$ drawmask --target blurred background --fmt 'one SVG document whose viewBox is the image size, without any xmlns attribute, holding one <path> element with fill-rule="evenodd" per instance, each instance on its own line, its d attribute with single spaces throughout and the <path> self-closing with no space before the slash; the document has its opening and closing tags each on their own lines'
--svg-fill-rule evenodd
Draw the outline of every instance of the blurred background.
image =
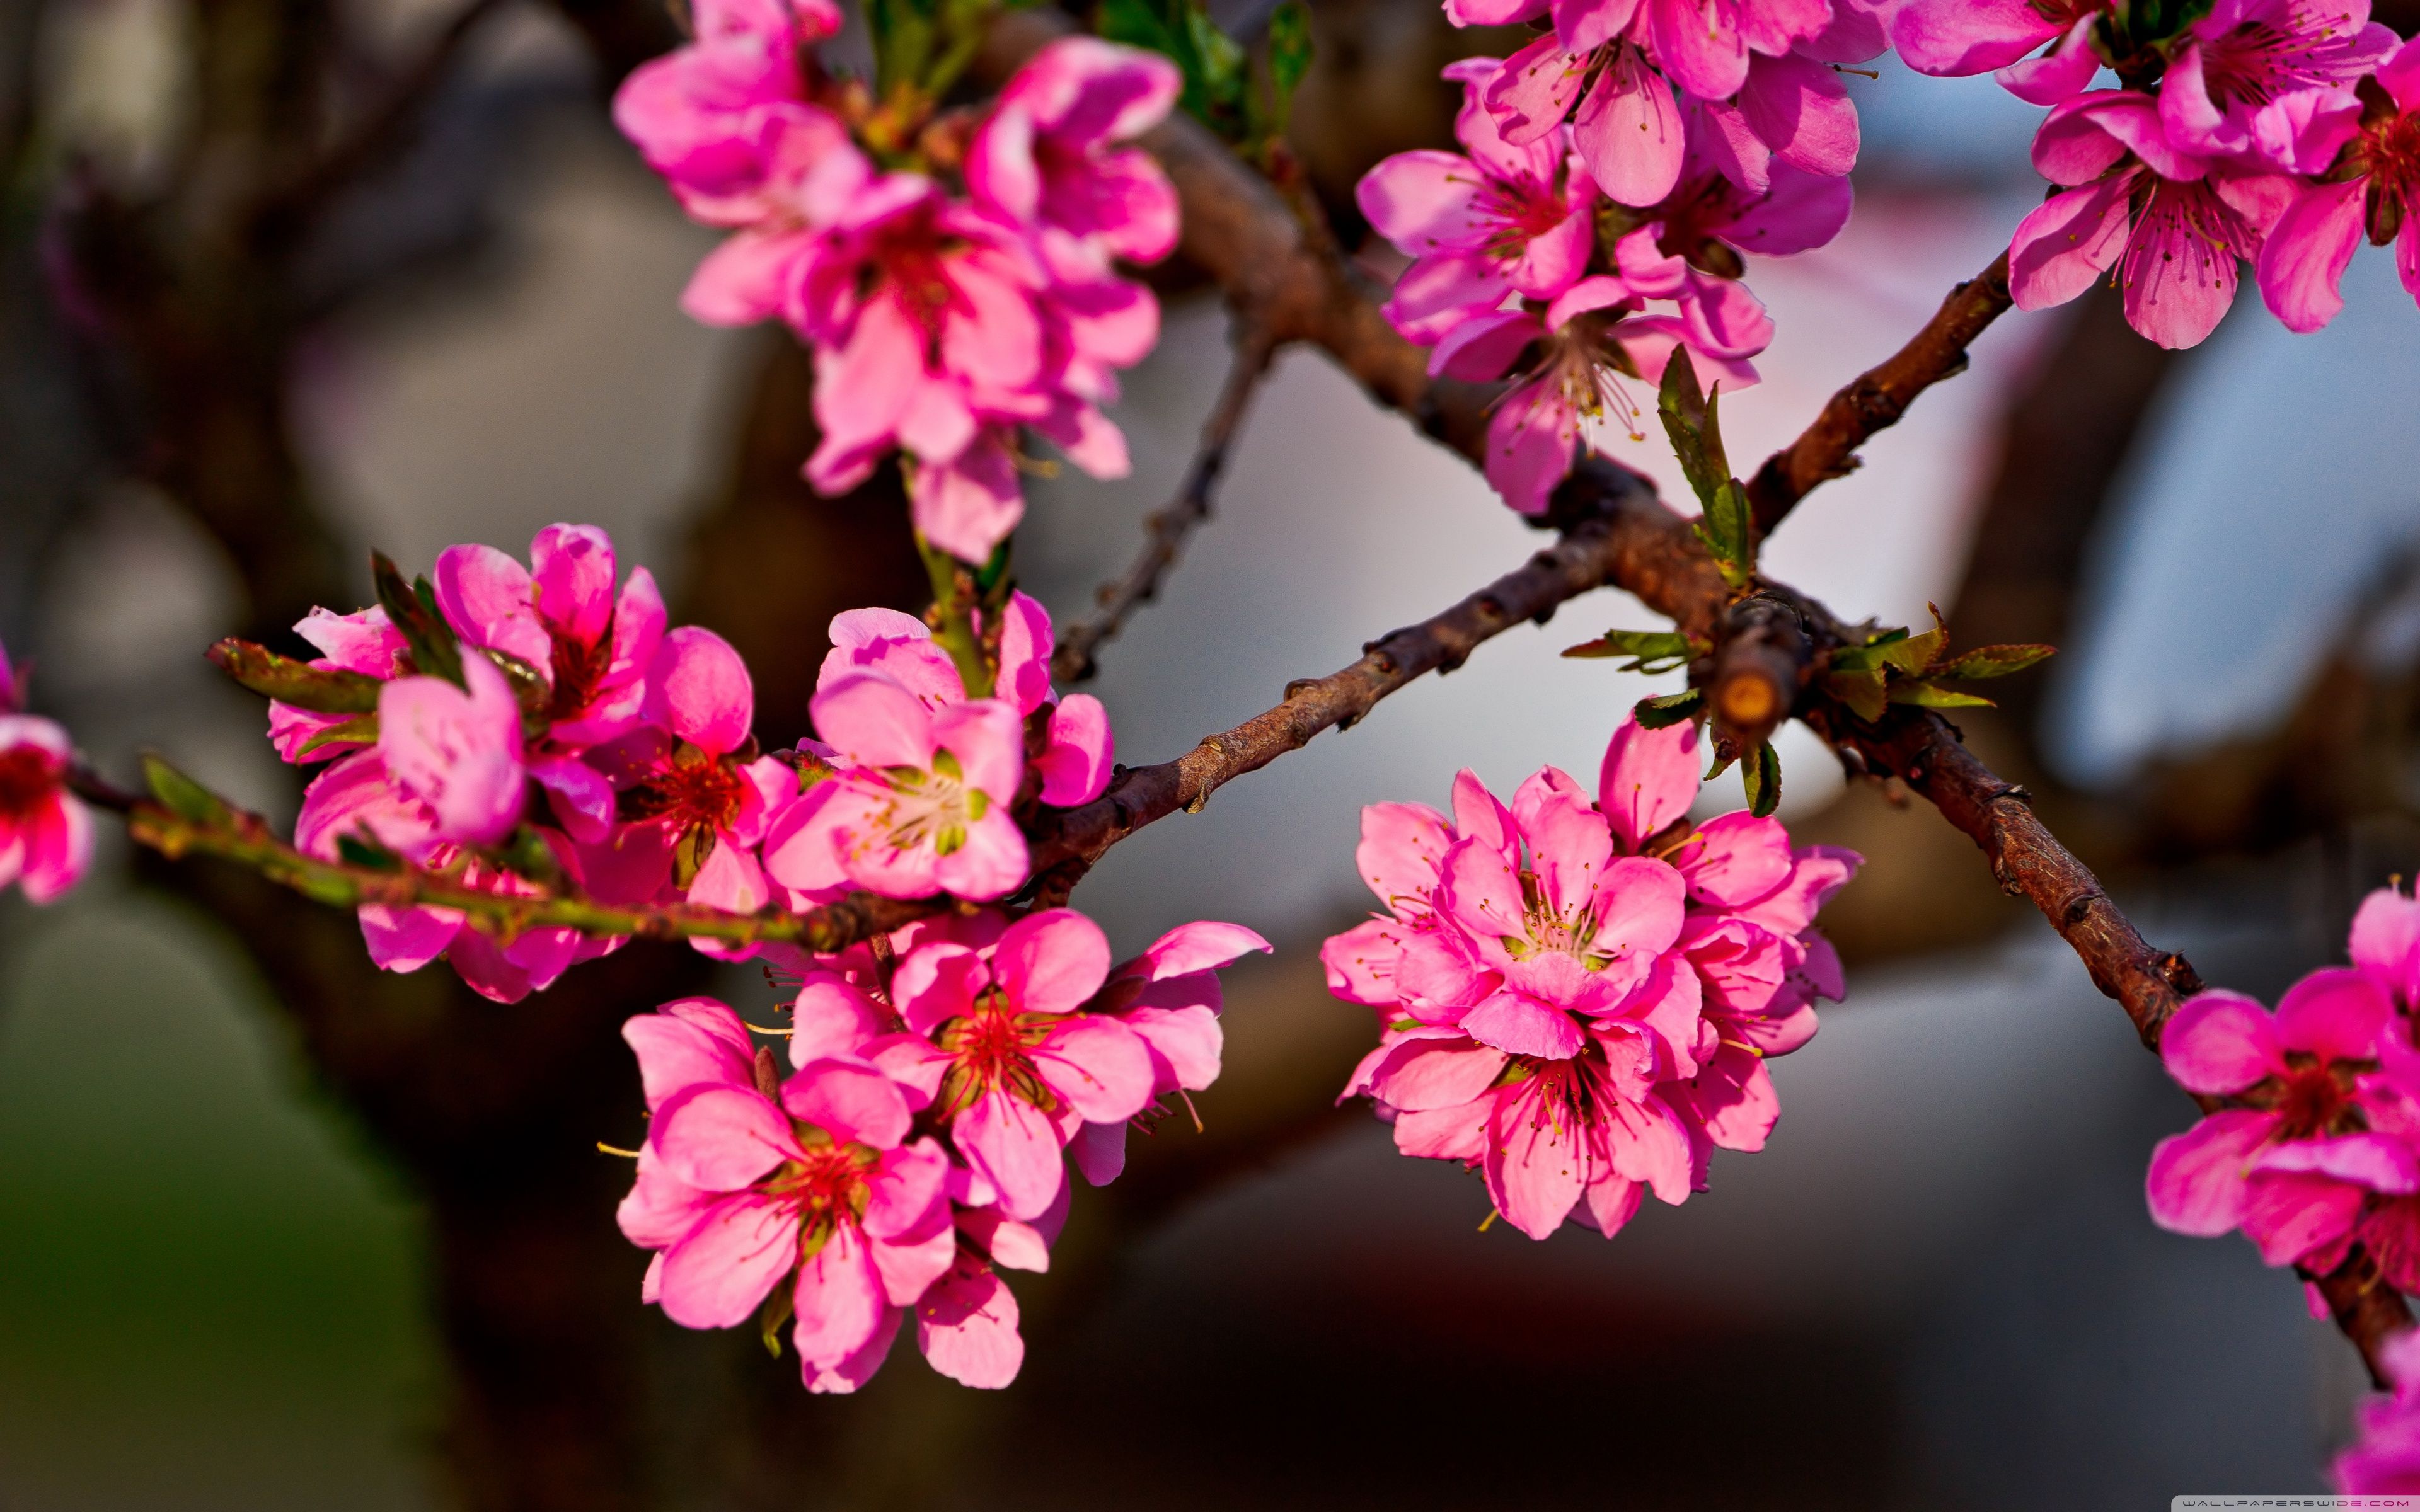
<svg viewBox="0 0 2420 1512">
<path fill-rule="evenodd" d="M 1824 920 L 1850 963 L 1850 999 L 1777 1074 L 1786 1114 L 1765 1154 L 1716 1158 L 1710 1191 L 1603 1239 L 1476 1231 L 1488 1200 L 1461 1171 L 1401 1159 L 1367 1110 L 1329 1104 L 1373 1027 L 1322 989 L 1316 944 L 1367 910 L 1351 861 L 1362 802 L 1442 797 L 1463 764 L 1504 791 L 1544 762 L 1590 776 L 1613 723 L 1653 685 L 1556 652 L 1647 611 L 1599 594 L 1117 850 L 1076 896 L 1128 950 L 1186 918 L 1245 921 L 1280 949 L 1230 976 L 1227 1074 L 1200 1103 L 1207 1133 L 1163 1126 L 1114 1187 L 1082 1191 L 1048 1276 L 1019 1277 L 1029 1363 L 1009 1392 L 961 1391 L 902 1349 L 861 1396 L 814 1399 L 747 1334 L 690 1335 L 636 1304 L 644 1259 L 612 1226 L 641 1103 L 619 1021 L 690 990 L 775 1012 L 760 976 L 636 946 L 515 1007 L 366 966 L 352 922 L 215 867 L 167 868 L 111 839 L 94 881 L 48 911 L 0 897 L 0 1508 L 2152 1507 L 2175 1493 L 2313 1490 L 2364 1384 L 2350 1351 L 2244 1243 L 2161 1234 L 2139 1197 L 2149 1147 L 2193 1114 L 2076 963 L 1946 824 L 1785 741 L 1785 818 L 1870 859 Z M 596 522 L 751 660 L 768 742 L 798 737 L 830 613 L 923 599 L 895 484 L 818 501 L 796 473 L 813 443 L 806 360 L 782 332 L 703 330 L 674 301 L 713 234 L 686 224 L 604 115 L 619 74 L 677 38 L 654 0 L 12 0 L 0 23 L 0 640 L 36 663 L 35 701 L 121 780 L 146 744 L 283 821 L 297 793 L 261 739 L 262 711 L 198 656 L 228 632 L 280 643 L 305 609 L 365 603 L 371 546 L 416 571 L 458 539 L 520 550 L 550 520 Z M 2360 893 L 2416 866 L 2420 318 L 2380 252 L 2361 255 L 2334 328 L 2292 339 L 2246 298 L 2204 348 L 2170 357 L 2128 333 L 2108 293 L 1995 326 L 1973 360 L 1777 533 L 1765 564 L 1848 616 L 1917 623 L 1937 601 L 1960 641 L 2053 640 L 2063 654 L 1962 724 L 2162 942 L 2218 982 L 2264 994 L 2335 958 Z M 1164 760 L 1519 562 L 1537 542 L 1476 478 L 1308 353 L 1287 354 L 1259 396 L 1217 509 L 1165 595 L 1102 654 L 1122 756 Z M 1831 249 L 1750 269 L 1779 326 L 1761 386 L 1725 405 L 1733 456 L 1761 456 L 1986 263 L 2040 191 L 2024 154 L 2036 114 L 1983 80 L 1920 81 L 1887 60 L 1850 84 L 1866 129 L 1856 219 Z M 1129 481 L 1037 483 L 1017 569 L 1063 622 L 1083 612 L 1174 485 L 1227 363 L 1216 295 L 1167 268 L 1165 338 L 1116 410 L 1138 457 Z M 1385 153 L 1449 139 L 1443 62 L 1509 39 L 1448 29 L 1431 0 L 1314 0 L 1316 63 L 1294 117 L 1295 147 L 1351 246 L 1353 181 Z M 1611 434 L 1612 455 L 1663 476 L 1665 455 Z"/>
</svg>

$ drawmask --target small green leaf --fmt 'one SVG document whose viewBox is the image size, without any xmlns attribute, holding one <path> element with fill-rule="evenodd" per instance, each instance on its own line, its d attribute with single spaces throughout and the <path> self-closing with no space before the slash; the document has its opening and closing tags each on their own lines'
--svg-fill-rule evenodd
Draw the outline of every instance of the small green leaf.
<svg viewBox="0 0 2420 1512">
<path fill-rule="evenodd" d="M 1924 672 L 1947 639 L 1944 631 L 1936 629 L 1906 637 L 1877 649 L 1881 663 L 1912 676 Z"/>
<path fill-rule="evenodd" d="M 1719 459 L 1719 440 L 1714 442 L 1715 455 L 1710 456 L 1707 440 L 1708 407 L 1690 363 L 1668 363 L 1658 388 L 1658 413 L 1694 494 L 1705 507 L 1721 482 L 1729 477 L 1727 463 Z"/>
<path fill-rule="evenodd" d="M 776 1286 L 768 1296 L 760 1315 L 760 1335 L 766 1349 L 777 1360 L 783 1351 L 779 1333 L 793 1316 L 795 1302 L 795 1287 Z"/>
<path fill-rule="evenodd" d="M 564 881 L 561 867 L 553 852 L 535 827 L 522 823 L 493 854 L 499 863 L 512 872 L 543 886 L 553 887 Z"/>
<path fill-rule="evenodd" d="M 1760 743 L 1758 748 L 1745 754 L 1740 763 L 1744 787 L 1751 815 L 1767 818 L 1776 810 L 1780 798 L 1781 779 L 1776 754 L 1769 741 Z"/>
<path fill-rule="evenodd" d="M 349 865 L 384 872 L 400 872 L 404 867 L 403 857 L 376 841 L 365 826 L 357 833 L 342 833 L 337 837 L 338 858 Z"/>
<path fill-rule="evenodd" d="M 343 744 L 373 744 L 379 739 L 380 726 L 379 717 L 375 712 L 353 717 L 318 733 L 304 744 L 297 755 L 307 757 L 324 748 Z"/>
<path fill-rule="evenodd" d="M 419 673 L 442 677 L 460 687 L 464 686 L 458 640 L 435 607 L 434 595 L 425 577 L 408 585 L 393 563 L 381 553 L 372 553 L 372 568 L 378 597 L 393 626 L 405 640 L 413 667 Z"/>
<path fill-rule="evenodd" d="M 1865 671 L 1833 671 L 1825 680 L 1826 691 L 1859 717 L 1869 722 L 1880 718 L 1887 704 L 1884 672 L 1878 669 Z"/>
<path fill-rule="evenodd" d="M 248 690 L 299 708 L 317 713 L 362 713 L 375 711 L 382 684 L 379 679 L 339 669 L 316 667 L 246 640 L 226 638 L 209 648 L 206 658 Z"/>
<path fill-rule="evenodd" d="M 196 825 L 214 827 L 228 824 L 233 812 L 224 801 L 155 753 L 146 752 L 141 758 L 147 787 L 156 801 L 181 819 Z"/>
<path fill-rule="evenodd" d="M 1677 693 L 1641 700 L 1635 707 L 1634 714 L 1640 727 L 1651 730 L 1666 728 L 1694 717 L 1703 702 L 1702 690 L 1689 687 Z"/>
<path fill-rule="evenodd" d="M 1993 701 L 1975 695 L 1946 689 L 1925 681 L 1911 680 L 1894 683 L 1889 689 L 1888 698 L 1890 702 L 1934 708 L 1978 707 L 1995 707 Z"/>
<path fill-rule="evenodd" d="M 1267 24 L 1267 38 L 1270 93 L 1265 131 L 1268 136 L 1282 138 L 1288 131 L 1294 96 L 1311 67 L 1313 53 L 1310 9 L 1303 0 L 1285 0 L 1271 15 Z"/>
<path fill-rule="evenodd" d="M 1679 632 L 1654 632 L 1611 629 L 1599 639 L 1566 648 L 1560 655 L 1573 659 L 1631 657 L 1619 671 L 1659 673 L 1674 670 L 1710 649 L 1705 642 Z"/>
<path fill-rule="evenodd" d="M 1717 751 L 1714 761 L 1700 781 L 1711 782 L 1719 777 L 1736 764 L 1739 759 L 1736 754 L 1725 755 L 1718 747 Z"/>
<path fill-rule="evenodd" d="M 2055 647 L 2046 644 L 2005 644 L 1973 648 L 1929 671 L 1931 677 L 1968 680 L 1979 680 L 2006 676 L 2027 669 L 2055 654 Z"/>
</svg>

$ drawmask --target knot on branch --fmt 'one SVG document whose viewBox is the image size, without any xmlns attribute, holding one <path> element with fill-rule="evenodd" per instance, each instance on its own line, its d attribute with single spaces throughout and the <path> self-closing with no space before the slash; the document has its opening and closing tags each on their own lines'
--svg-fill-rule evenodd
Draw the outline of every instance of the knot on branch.
<svg viewBox="0 0 2420 1512">
<path fill-rule="evenodd" d="M 1754 749 L 1792 712 L 1811 674 L 1814 648 L 1799 612 L 1781 598 L 1761 592 L 1737 602 L 1724 613 L 1708 679 L 1709 703 L 1716 718 L 1718 736 L 1730 738 L 1743 748 Z"/>
</svg>

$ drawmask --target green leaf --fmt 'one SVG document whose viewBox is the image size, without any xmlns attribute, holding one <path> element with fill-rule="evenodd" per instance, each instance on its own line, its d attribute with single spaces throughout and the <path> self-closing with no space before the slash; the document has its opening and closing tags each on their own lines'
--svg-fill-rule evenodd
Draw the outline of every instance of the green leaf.
<svg viewBox="0 0 2420 1512">
<path fill-rule="evenodd" d="M 1304 0 L 1285 0 L 1271 15 L 1267 24 L 1268 56 L 1271 99 L 1268 110 L 1267 135 L 1283 138 L 1288 130 L 1294 95 L 1310 70 L 1314 56 L 1310 10 Z"/>
<path fill-rule="evenodd" d="M 921 0 L 870 0 L 865 10 L 873 39 L 876 66 L 876 94 L 886 99 L 902 85 L 911 85 L 922 78 L 931 58 L 936 36 L 933 6 Z"/>
<path fill-rule="evenodd" d="M 1776 756 L 1771 742 L 1761 742 L 1757 749 L 1746 753 L 1740 762 L 1744 787 L 1751 815 L 1767 818 L 1776 810 L 1780 799 L 1781 779 Z"/>
<path fill-rule="evenodd" d="M 774 1358 L 779 1359 L 782 1351 L 780 1331 L 792 1319 L 795 1303 L 795 1287 L 776 1286 L 768 1296 L 760 1315 L 760 1335 L 765 1347 Z"/>
<path fill-rule="evenodd" d="M 375 711 L 382 684 L 379 679 L 339 669 L 316 667 L 246 640 L 226 638 L 210 647 L 206 657 L 246 689 L 298 708 L 318 713 L 362 713 Z"/>
<path fill-rule="evenodd" d="M 1180 105 L 1229 142 L 1240 141 L 1248 132 L 1246 56 L 1242 48 L 1218 27 L 1199 0 L 1101 0 L 1095 29 L 1106 39 L 1159 53 L 1176 63 L 1184 79 Z"/>
<path fill-rule="evenodd" d="M 1713 426 L 1710 408 L 1695 376 L 1693 365 L 1686 361 L 1667 365 L 1658 389 L 1658 414 L 1692 489 L 1703 508 L 1711 508 L 1712 495 L 1729 476 L 1728 460 L 1723 456 L 1718 432 Z"/>
<path fill-rule="evenodd" d="M 379 599 L 394 628 L 404 638 L 415 671 L 423 674 L 440 676 L 464 687 L 458 640 L 435 607 L 434 594 L 425 578 L 407 585 L 393 563 L 381 553 L 372 553 L 373 575 Z"/>
<path fill-rule="evenodd" d="M 349 865 L 384 872 L 400 872 L 404 867 L 404 857 L 377 841 L 365 826 L 357 833 L 343 833 L 337 837 L 338 858 Z"/>
<path fill-rule="evenodd" d="M 1688 688 L 1676 693 L 1642 700 L 1635 707 L 1634 714 L 1640 727 L 1651 730 L 1666 728 L 1692 717 L 1702 704 L 1703 695 L 1699 688 Z"/>
<path fill-rule="evenodd" d="M 1859 671 L 1835 671 L 1826 677 L 1825 691 L 1862 719 L 1870 722 L 1881 717 L 1887 704 L 1885 675 L 1880 669 Z"/>
<path fill-rule="evenodd" d="M 1930 675 L 1938 678 L 1978 680 L 2006 676 L 2027 669 L 2055 654 L 2056 647 L 2046 644 L 2002 644 L 1970 649 L 1946 663 L 1931 668 Z"/>
<path fill-rule="evenodd" d="M 1652 632 L 1611 629 L 1601 638 L 1570 647 L 1560 654 L 1563 657 L 1587 659 L 1625 656 L 1633 658 L 1616 670 L 1659 673 L 1677 669 L 1710 648 L 1703 642 L 1680 632 Z"/>
<path fill-rule="evenodd" d="M 1719 777 L 1736 764 L 1739 759 L 1736 754 L 1724 755 L 1718 746 L 1716 754 L 1708 770 L 1701 779 L 1701 782 L 1711 782 Z"/>
<path fill-rule="evenodd" d="M 380 729 L 379 716 L 372 713 L 349 719 L 316 733 L 297 753 L 301 756 L 308 756 L 326 747 L 349 743 L 373 744 L 378 740 Z"/>
<path fill-rule="evenodd" d="M 1995 707 L 1993 701 L 1975 695 L 1946 689 L 1928 682 L 1912 680 L 1894 683 L 1889 689 L 1888 698 L 1890 702 L 1934 708 L 1976 707 Z"/>
<path fill-rule="evenodd" d="M 1912 676 L 1924 672 L 1934 656 L 1947 640 L 1946 632 L 1936 629 L 1915 635 L 1909 635 L 1891 643 L 1878 648 L 1879 659 L 1883 664 Z"/>
<path fill-rule="evenodd" d="M 1727 583 L 1734 589 L 1745 588 L 1754 577 L 1751 510 L 1744 490 L 1735 481 L 1727 480 L 1717 488 L 1704 517 L 1696 528 L 1699 538 L 1705 542 Z"/>
<path fill-rule="evenodd" d="M 216 827 L 228 824 L 233 812 L 222 799 L 152 752 L 145 752 L 141 759 L 147 787 L 155 800 L 177 816 L 195 825 Z"/>
</svg>

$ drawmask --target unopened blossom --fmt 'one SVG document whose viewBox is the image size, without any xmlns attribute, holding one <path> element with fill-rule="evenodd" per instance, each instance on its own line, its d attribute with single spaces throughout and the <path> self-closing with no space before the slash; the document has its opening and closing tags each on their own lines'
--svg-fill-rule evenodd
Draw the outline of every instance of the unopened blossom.
<svg viewBox="0 0 2420 1512">
<path fill-rule="evenodd" d="M 2385 1341 L 2380 1349 L 2381 1363 L 2392 1387 L 2391 1394 L 2363 1401 L 2356 1410 L 2357 1441 L 2336 1457 L 2332 1477 L 2338 1491 L 2353 1496 L 2398 1496 L 2420 1492 L 2420 1331 L 2406 1329 Z"/>
<path fill-rule="evenodd" d="M 1028 747 L 1041 781 L 1040 801 L 1055 808 L 1090 803 L 1107 788 L 1116 750 L 1105 706 L 1092 694 L 1057 695 L 1049 677 L 1056 632 L 1047 609 L 1018 590 L 1011 594 L 1002 614 L 994 689 L 1028 725 Z M 818 691 L 855 671 L 890 675 L 935 711 L 967 701 L 960 671 L 921 619 L 893 610 L 867 608 L 835 616 L 828 630 L 832 646 L 819 671 Z"/>
<path fill-rule="evenodd" d="M 2207 337 L 2231 304 L 2238 285 L 2238 260 L 2260 255 L 2263 239 L 2296 193 L 2296 180 L 2282 174 L 2237 170 L 2179 147 L 2169 139 L 2156 101 L 2137 91 L 2101 90 L 2076 96 L 2053 110 L 2036 135 L 2031 155 L 2038 170 L 2054 183 L 2067 186 L 2021 222 L 2010 247 L 2010 286 L 2017 306 L 2029 311 L 2065 302 L 2081 294 L 2115 265 L 2130 326 L 2164 347 L 2190 347 Z"/>
<path fill-rule="evenodd" d="M 2376 69 L 2375 95 L 2366 101 L 2354 132 L 2326 181 L 2304 187 L 2276 222 L 2261 253 L 2257 273 L 2264 301 L 2284 324 L 2297 332 L 2312 332 L 2327 324 L 2342 309 L 2341 278 L 2364 235 L 2376 246 L 2396 242 L 2397 273 L 2408 292 L 2420 301 L 2420 41 L 2404 44 Z"/>
<path fill-rule="evenodd" d="M 439 555 L 432 577 L 438 606 L 452 628 L 469 644 L 513 656 L 535 671 L 550 689 L 545 713 L 551 741 L 559 748 L 577 749 L 616 737 L 639 723 L 649 666 L 664 635 L 667 615 L 660 594 L 648 568 L 635 567 L 616 593 L 616 556 L 610 537 L 598 527 L 558 523 L 542 528 L 532 540 L 529 568 L 496 548 L 481 545 L 452 546 Z"/>
<path fill-rule="evenodd" d="M 817 1059 L 775 1086 L 760 1085 L 744 1026 L 726 1006 L 709 999 L 688 999 L 629 1021 L 625 1033 L 639 1057 L 651 1116 L 635 1186 L 618 1212 L 626 1237 L 656 1253 L 642 1291 L 675 1321 L 693 1328 L 733 1327 L 749 1320 L 778 1286 L 790 1286 L 792 1338 L 811 1390 L 852 1391 L 879 1368 L 906 1307 L 914 1305 L 953 1267 L 958 1248 L 946 1197 L 948 1159 L 931 1137 L 912 1137 L 912 1116 L 903 1090 L 872 1065 L 838 1059 Z"/>
<path fill-rule="evenodd" d="M 1376 231 L 1413 260 L 1384 308 L 1388 320 L 1407 340 L 1433 345 L 1467 318 L 1497 310 L 1508 295 L 1550 301 L 1584 275 L 1595 240 L 1596 184 L 1570 152 L 1568 132 L 1558 128 L 1519 147 L 1505 142 L 1480 98 L 1501 66 L 1494 59 L 1473 58 L 1449 66 L 1444 76 L 1464 84 L 1466 93 L 1454 125 L 1461 154 L 1424 149 L 1392 155 L 1373 167 L 1356 188 L 1357 202 Z"/>
<path fill-rule="evenodd" d="M 2406 1140 L 2372 1125 L 2366 1113 L 2382 1101 L 2358 1079 L 2378 1058 L 2395 1010 L 2386 991 L 2361 969 L 2327 967 L 2288 988 L 2273 1017 L 2257 1002 L 2228 992 L 2205 992 L 2182 1006 L 2163 1029 L 2160 1053 L 2170 1073 L 2190 1092 L 2226 1097 L 2273 1080 L 2274 1094 L 2264 1107 L 2225 1108 L 2157 1146 L 2146 1181 L 2153 1220 L 2173 1231 L 2208 1237 L 2241 1228 L 2273 1266 L 2297 1261 L 2340 1241 L 2351 1230 L 2371 1194 L 2408 1195 L 2420 1190 L 2420 1158 Z"/>
<path fill-rule="evenodd" d="M 2389 28 L 2369 22 L 2369 0 L 2217 0 L 2208 14 L 2188 24 L 2159 85 L 2159 104 L 2169 137 L 2180 147 L 2208 156 L 2242 155 L 2296 174 L 2323 173 L 2350 133 L 2361 109 L 2353 85 L 2397 50 L 2398 39 Z"/>
<path fill-rule="evenodd" d="M 942 891 L 979 902 L 1004 896 L 1024 883 L 1030 867 L 1030 850 L 1012 812 L 1025 771 L 1025 725 L 1016 706 L 1001 697 L 928 702 L 920 691 L 881 671 L 849 671 L 823 679 L 810 709 L 833 769 L 777 816 L 766 842 L 772 879 L 799 895 L 829 895 L 852 884 L 891 897 L 918 898 Z"/>
<path fill-rule="evenodd" d="M 50 903 L 74 886 L 90 865 L 94 828 L 88 809 L 66 786 L 73 758 L 71 742 L 64 729 L 49 718 L 9 711 L 18 688 L 4 656 L 0 654 L 0 889 L 14 882 L 31 903 Z"/>
</svg>

